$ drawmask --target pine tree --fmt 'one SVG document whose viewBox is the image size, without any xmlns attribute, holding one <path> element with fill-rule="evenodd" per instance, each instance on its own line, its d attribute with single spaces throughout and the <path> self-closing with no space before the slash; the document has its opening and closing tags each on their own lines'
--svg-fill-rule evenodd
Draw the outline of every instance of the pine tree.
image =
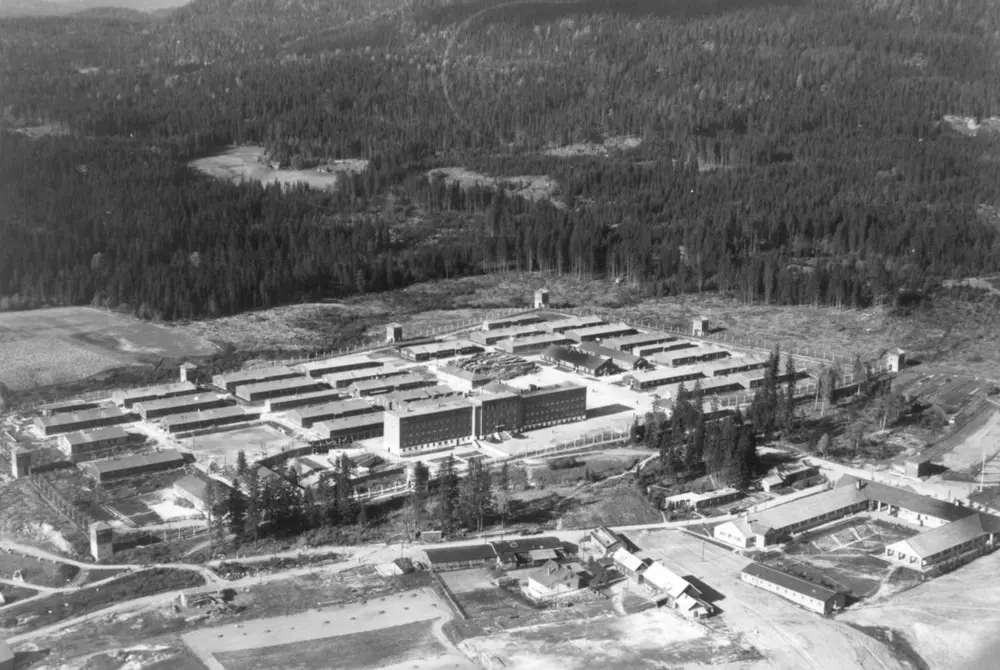
<svg viewBox="0 0 1000 670">
<path fill-rule="evenodd" d="M 257 468 L 250 468 L 247 473 L 246 484 L 247 493 L 246 504 L 246 512 L 244 524 L 244 538 L 256 542 L 259 537 L 259 532 L 261 520 L 259 483 Z"/>
<path fill-rule="evenodd" d="M 231 533 L 235 535 L 237 543 L 245 537 L 247 528 L 246 524 L 247 518 L 247 502 L 240 490 L 238 479 L 233 481 L 233 487 L 229 490 L 229 494 L 227 504 L 229 515 L 229 529 Z"/>
<path fill-rule="evenodd" d="M 459 495 L 458 478 L 455 472 L 455 463 L 453 457 L 450 453 L 440 467 L 438 478 L 439 482 L 437 495 L 438 503 L 438 519 L 441 524 L 443 534 L 447 535 L 451 533 L 458 513 L 458 501 Z"/>
<path fill-rule="evenodd" d="M 244 478 L 246 477 L 248 467 L 248 463 L 246 454 L 244 450 L 240 449 L 237 456 L 237 462 L 236 467 L 239 477 Z"/>
<path fill-rule="evenodd" d="M 416 529 L 420 529 L 422 525 L 423 519 L 426 509 L 429 481 L 429 470 L 420 460 L 413 465 L 411 486 L 412 487 L 408 503 L 411 514 L 413 518 Z"/>
<path fill-rule="evenodd" d="M 510 496 L 510 481 L 509 464 L 504 462 L 501 467 L 497 476 L 494 480 L 495 493 L 494 494 L 497 505 L 497 512 L 500 514 L 502 527 L 506 521 L 506 516 L 509 510 Z"/>
</svg>

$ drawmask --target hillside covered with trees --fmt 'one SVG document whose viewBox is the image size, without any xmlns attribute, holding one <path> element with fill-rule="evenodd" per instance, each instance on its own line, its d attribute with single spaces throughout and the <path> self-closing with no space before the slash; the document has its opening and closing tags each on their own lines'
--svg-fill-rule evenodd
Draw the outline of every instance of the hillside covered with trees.
<svg viewBox="0 0 1000 670">
<path fill-rule="evenodd" d="M 862 305 L 938 279 L 1000 270 L 1000 135 L 976 124 L 1000 113 L 1000 4 L 987 0 L 797 0 L 497 2 L 314 0 L 199 0 L 161 17 L 101 9 L 71 16 L 0 20 L 0 309 L 28 308 L 48 304 L 95 304 L 166 319 L 221 315 L 305 299 L 377 291 L 441 277 L 509 270 L 538 270 L 630 280 L 656 295 L 698 290 L 725 290 L 749 301 Z M 304 165 L 345 158 L 368 159 L 367 171 L 339 179 L 333 191 L 217 181 L 193 171 L 188 162 L 232 145 L 262 145 L 271 160 Z M 466 188 L 429 171 L 458 166 L 496 179 L 545 174 L 558 186 L 548 197 L 526 198 L 486 182 Z M 26 132 L 42 124 L 58 133 Z"/>
</svg>

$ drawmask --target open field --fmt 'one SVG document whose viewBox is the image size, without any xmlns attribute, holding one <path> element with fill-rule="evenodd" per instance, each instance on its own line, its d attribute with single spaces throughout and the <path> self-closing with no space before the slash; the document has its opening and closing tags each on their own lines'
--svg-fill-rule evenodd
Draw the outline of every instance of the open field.
<svg viewBox="0 0 1000 670">
<path fill-rule="evenodd" d="M 566 623 L 533 626 L 466 640 L 460 645 L 474 653 L 501 660 L 493 666 L 515 670 L 581 670 L 585 669 L 618 670 L 719 666 L 746 667 L 748 662 L 760 657 L 751 645 L 738 637 L 711 630 L 685 620 L 667 610 L 655 609 L 623 617 L 606 617 Z"/>
<path fill-rule="evenodd" d="M 662 522 L 664 519 L 661 513 L 629 484 L 624 483 L 615 489 L 599 488 L 593 489 L 586 497 L 582 496 L 562 517 L 562 527 L 567 529 L 578 528 L 588 528 L 607 525 L 611 526 L 644 524 Z"/>
<path fill-rule="evenodd" d="M 249 458 L 262 453 L 273 454 L 285 447 L 290 448 L 304 446 L 304 443 L 289 437 L 277 429 L 266 424 L 261 423 L 232 430 L 222 430 L 181 440 L 181 448 L 192 451 L 200 460 L 207 458 L 234 464 L 240 450 L 244 450 Z"/>
<path fill-rule="evenodd" d="M 451 646 L 440 632 L 439 621 L 451 615 L 448 607 L 429 589 L 396 594 L 381 600 L 305 612 L 289 616 L 250 620 L 242 623 L 196 631 L 183 636 L 186 643 L 203 660 L 214 657 L 218 664 L 206 663 L 209 667 L 229 670 L 282 668 L 287 670 L 330 669 L 357 669 L 389 667 L 475 668 Z"/>
<path fill-rule="evenodd" d="M 303 183 L 314 189 L 323 190 L 335 188 L 339 174 L 363 172 L 367 167 L 367 160 L 342 160 L 329 162 L 329 171 L 317 168 L 299 170 L 289 169 L 273 169 L 263 158 L 266 149 L 256 146 L 235 146 L 220 154 L 191 161 L 189 165 L 197 171 L 217 179 L 229 180 L 238 183 L 242 181 L 256 181 L 266 184 L 279 184 L 290 186 Z"/>
<path fill-rule="evenodd" d="M 479 590 L 485 590 L 492 589 L 490 571 L 486 568 L 473 568 L 462 570 L 453 570 L 440 573 L 441 578 L 452 592 L 457 595 Z"/>
<path fill-rule="evenodd" d="M 845 668 L 859 668 L 865 670 L 898 670 L 915 667 L 897 658 L 885 645 L 836 619 L 825 618 L 809 612 L 777 595 L 762 591 L 741 581 L 738 574 L 750 561 L 728 550 L 678 531 L 643 531 L 629 534 L 630 540 L 680 575 L 693 577 L 707 587 L 705 591 L 721 613 L 709 621 L 712 627 L 719 626 L 746 640 L 759 650 L 765 658 L 758 664 L 723 664 L 716 667 L 731 668 L 757 667 L 770 670 L 841 670 Z"/>
<path fill-rule="evenodd" d="M 533 201 L 545 199 L 551 200 L 554 205 L 561 208 L 565 205 L 554 196 L 558 193 L 559 185 L 555 180 L 545 175 L 526 175 L 494 177 L 471 171 L 461 167 L 448 167 L 431 170 L 427 175 L 430 179 L 443 178 L 446 185 L 450 186 L 454 183 L 458 183 L 462 189 L 467 189 L 477 185 L 488 187 L 503 187 L 509 195 L 519 197 Z"/>
<path fill-rule="evenodd" d="M 78 567 L 66 564 L 57 564 L 30 556 L 9 552 L 0 552 L 0 577 L 12 579 L 18 571 L 26 585 L 34 585 L 56 587 L 64 586 L 75 578 L 80 571 Z"/>
<path fill-rule="evenodd" d="M 606 137 L 601 143 L 593 142 L 583 142 L 561 146 L 553 146 L 547 149 L 543 153 L 548 156 L 564 158 L 586 156 L 607 156 L 613 152 L 634 149 L 640 146 L 642 142 L 641 138 L 632 136 Z"/>
<path fill-rule="evenodd" d="M 924 660 L 923 668 L 961 668 L 965 670 L 991 670 L 997 667 L 997 656 L 1000 652 L 1000 589 L 996 576 L 1000 568 L 1000 554 L 995 553 L 981 558 L 954 571 L 887 599 L 874 599 L 853 608 L 839 617 L 839 621 L 872 629 L 911 649 Z"/>
<path fill-rule="evenodd" d="M 168 357 L 203 356 L 213 354 L 217 349 L 203 339 L 168 328 L 117 314 L 87 307 L 68 307 L 19 312 L 0 313 L 0 358 L 8 362 L 0 372 L 0 381 L 15 391 L 82 379 L 112 368 Z"/>
</svg>

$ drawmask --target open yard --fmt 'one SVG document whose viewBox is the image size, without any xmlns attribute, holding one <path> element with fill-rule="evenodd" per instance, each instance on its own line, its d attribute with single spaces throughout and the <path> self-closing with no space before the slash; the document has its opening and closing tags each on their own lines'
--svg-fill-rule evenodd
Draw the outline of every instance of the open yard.
<svg viewBox="0 0 1000 670">
<path fill-rule="evenodd" d="M 633 670 L 713 666 L 747 667 L 748 662 L 760 657 L 752 645 L 738 637 L 711 630 L 684 620 L 669 611 L 653 609 L 624 617 L 605 617 L 574 622 L 534 626 L 466 640 L 461 645 L 474 653 L 501 660 L 493 666 L 517 670 L 553 669 L 566 670 Z"/>
<path fill-rule="evenodd" d="M 304 447 L 304 443 L 289 437 L 277 429 L 266 424 L 261 423 L 231 430 L 222 430 L 182 440 L 182 448 L 191 450 L 200 460 L 208 458 L 218 461 L 220 465 L 235 464 L 239 450 L 244 450 L 250 460 L 259 455 L 274 454 L 284 448 Z"/>
<path fill-rule="evenodd" d="M 562 527 L 567 529 L 578 528 L 590 528 L 607 525 L 613 526 L 642 524 L 663 522 L 664 518 L 660 511 L 632 486 L 625 482 L 614 488 L 600 487 L 594 488 L 565 504 L 567 511 L 562 518 Z"/>
<path fill-rule="evenodd" d="M 16 391 L 83 379 L 112 368 L 140 363 L 163 357 L 203 356 L 213 354 L 217 349 L 205 340 L 165 327 L 89 307 L 67 307 L 18 312 L 0 313 L 0 358 L 6 362 L 0 373 L 0 381 Z"/>
<path fill-rule="evenodd" d="M 475 668 L 441 635 L 440 622 L 450 616 L 450 609 L 429 589 L 398 593 L 383 599 L 305 612 L 289 616 L 250 620 L 241 623 L 195 631 L 183 636 L 186 643 L 209 667 L 230 670 L 262 670 L 276 668 L 291 670 L 363 670 L 369 668 Z"/>
<path fill-rule="evenodd" d="M 859 626 L 893 642 L 897 646 L 923 660 L 923 668 L 961 668 L 965 670 L 991 670 L 997 667 L 997 659 L 1000 651 L 1000 585 L 996 578 L 1000 565 L 1000 553 L 994 553 L 888 599 L 876 598 L 851 609 L 839 618 L 843 622 Z"/>
<path fill-rule="evenodd" d="M 447 571 L 439 574 L 453 594 L 462 594 L 478 590 L 489 590 L 493 588 L 491 581 L 490 571 L 486 568 L 474 568 L 470 569 Z"/>
<path fill-rule="evenodd" d="M 912 667 L 897 658 L 887 646 L 837 619 L 824 618 L 809 612 L 777 595 L 760 590 L 740 580 L 739 573 L 750 561 L 729 550 L 678 531 L 646 531 L 627 534 L 630 540 L 679 575 L 691 578 L 721 612 L 709 621 L 749 642 L 765 657 L 759 664 L 724 664 L 712 667 L 734 668 L 758 667 L 762 670 L 842 670 L 846 668 L 869 670 L 899 670 Z"/>
<path fill-rule="evenodd" d="M 265 184 L 280 184 L 288 186 L 303 183 L 312 188 L 322 190 L 334 188 L 340 174 L 350 174 L 360 172 L 367 168 L 367 160 L 345 160 L 331 161 L 327 167 L 329 171 L 319 167 L 299 170 L 291 169 L 274 169 L 264 160 L 265 148 L 256 146 L 235 146 L 222 153 L 192 161 L 189 165 L 199 172 L 215 178 L 233 181 L 238 183 L 242 181 L 256 181 Z"/>
</svg>

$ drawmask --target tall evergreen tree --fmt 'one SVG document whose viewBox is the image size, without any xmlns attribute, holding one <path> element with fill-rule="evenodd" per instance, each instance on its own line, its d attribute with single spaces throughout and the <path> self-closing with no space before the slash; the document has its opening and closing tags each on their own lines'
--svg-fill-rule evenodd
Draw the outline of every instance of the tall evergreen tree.
<svg viewBox="0 0 1000 670">
<path fill-rule="evenodd" d="M 453 531 L 455 522 L 459 514 L 458 504 L 459 498 L 459 481 L 455 469 L 454 457 L 450 453 L 443 462 L 438 473 L 437 515 L 442 527 L 442 531 L 446 536 Z"/>
</svg>

